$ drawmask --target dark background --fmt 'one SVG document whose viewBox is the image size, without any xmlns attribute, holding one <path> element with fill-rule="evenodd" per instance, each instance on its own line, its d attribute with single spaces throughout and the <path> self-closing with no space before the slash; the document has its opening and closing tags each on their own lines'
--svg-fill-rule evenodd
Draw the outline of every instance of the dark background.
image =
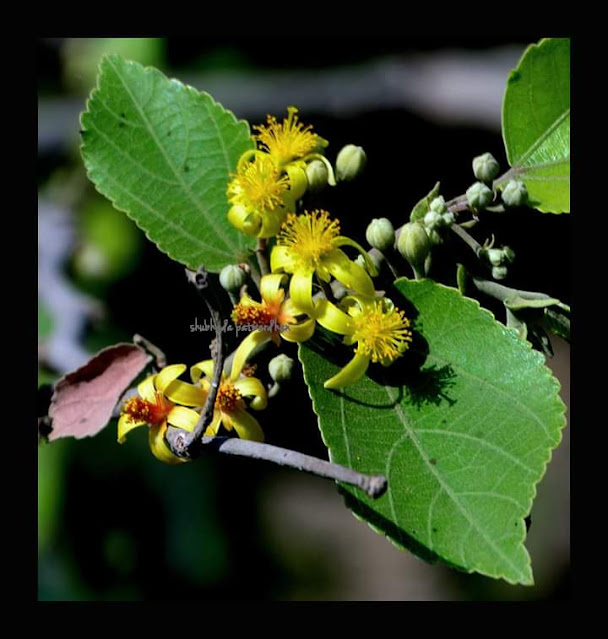
<svg viewBox="0 0 608 639">
<path fill-rule="evenodd" d="M 78 153 L 78 114 L 83 110 L 102 48 L 117 50 L 206 91 L 241 118 L 260 124 L 268 111 L 280 118 L 289 104 L 299 106 L 301 119 L 331 143 L 326 154 L 332 162 L 342 145 L 355 142 L 366 150 L 369 165 L 359 180 L 325 192 L 309 204 L 324 206 L 341 220 L 343 232 L 363 242 L 366 222 L 373 217 L 388 217 L 396 226 L 405 222 L 413 205 L 439 180 L 446 199 L 459 195 L 473 182 L 471 158 L 488 150 L 507 169 L 500 131 L 500 102 L 506 76 L 529 44 L 543 35 L 527 38 L 409 37 L 267 38 L 169 38 L 148 44 L 48 38 L 37 41 L 39 109 L 38 168 L 40 245 L 55 242 L 51 223 L 40 221 L 49 207 L 61 208 L 73 233 L 58 270 L 67 284 L 88 297 L 77 330 L 72 331 L 71 357 L 79 357 L 139 333 L 163 347 L 170 362 L 192 362 L 208 357 L 204 334 L 191 334 L 189 324 L 206 317 L 183 275 L 183 268 L 166 257 L 87 183 Z M 351 516 L 331 482 L 247 460 L 212 457 L 175 469 L 156 463 L 143 438 L 134 434 L 122 448 L 116 445 L 113 423 L 101 435 L 89 440 L 59 442 L 39 448 L 39 598 L 43 600 L 492 600 L 565 598 L 569 591 L 569 481 L 567 432 L 538 491 L 528 543 L 537 584 L 529 589 L 428 565 L 401 551 Z M 492 233 L 518 255 L 506 284 L 544 292 L 570 303 L 570 215 L 549 215 L 522 208 L 505 216 L 490 214 L 474 235 L 481 241 Z M 305 387 L 298 378 L 263 417 L 267 441 L 326 458 Z M 39 382 L 53 381 L 75 361 L 50 348 L 60 322 L 51 309 L 41 315 Z M 569 346 L 555 337 L 555 357 L 548 362 L 562 383 L 564 402 L 569 396 Z M 454 273 L 439 260 L 435 277 L 453 285 Z M 179 299 L 179 313 L 166 301 Z"/>
</svg>

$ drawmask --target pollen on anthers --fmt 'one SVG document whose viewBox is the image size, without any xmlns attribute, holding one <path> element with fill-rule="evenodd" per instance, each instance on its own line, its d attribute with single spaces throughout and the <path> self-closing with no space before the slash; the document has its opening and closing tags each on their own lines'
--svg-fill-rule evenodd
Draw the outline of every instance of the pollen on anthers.
<svg viewBox="0 0 608 639">
<path fill-rule="evenodd" d="M 334 248 L 333 241 L 339 234 L 340 230 L 339 220 L 329 220 L 329 212 L 322 210 L 316 210 L 300 215 L 289 213 L 277 236 L 277 244 L 288 247 L 293 258 L 301 262 L 305 268 L 315 268 L 319 265 L 319 261 L 322 256 Z"/>
<path fill-rule="evenodd" d="M 240 407 L 240 404 L 243 402 L 241 393 L 230 383 L 223 382 L 219 387 L 215 403 L 215 407 L 219 409 L 220 411 L 231 412 Z"/>
<path fill-rule="evenodd" d="M 352 319 L 356 327 L 351 338 L 358 343 L 357 353 L 369 356 L 373 362 L 379 362 L 390 363 L 402 354 L 408 348 L 412 338 L 412 333 L 410 329 L 410 323 L 404 312 L 393 307 L 387 310 L 383 308 L 381 302 L 379 301 Z"/>
<path fill-rule="evenodd" d="M 252 128 L 259 132 L 252 137 L 259 142 L 260 147 L 264 149 L 282 165 L 295 159 L 303 157 L 314 150 L 319 145 L 319 138 L 312 130 L 310 125 L 304 126 L 296 115 L 298 110 L 294 107 L 288 107 L 288 117 L 284 119 L 282 123 L 278 123 L 275 116 L 267 115 L 267 125 L 256 125 Z"/>
<path fill-rule="evenodd" d="M 254 161 L 246 163 L 243 169 L 234 175 L 228 187 L 227 194 L 231 202 L 265 211 L 271 211 L 283 203 L 283 197 L 289 186 L 289 181 L 286 175 L 282 175 L 278 167 L 272 159 L 259 154 L 255 156 Z"/>
<path fill-rule="evenodd" d="M 157 392 L 155 395 L 155 401 L 151 402 L 138 396 L 131 398 L 125 402 L 122 408 L 122 413 L 128 416 L 129 421 L 134 422 L 144 422 L 150 424 L 156 424 L 164 420 L 173 406 L 172 403 L 166 400 L 161 393 Z"/>
</svg>

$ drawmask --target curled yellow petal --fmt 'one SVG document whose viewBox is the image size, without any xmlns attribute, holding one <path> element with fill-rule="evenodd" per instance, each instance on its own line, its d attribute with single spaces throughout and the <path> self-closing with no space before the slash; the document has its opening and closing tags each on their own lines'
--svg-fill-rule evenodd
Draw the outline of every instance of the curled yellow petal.
<svg viewBox="0 0 608 639">
<path fill-rule="evenodd" d="M 334 249 L 324 259 L 324 263 L 329 271 L 336 279 L 349 288 L 353 289 L 358 293 L 373 298 L 375 295 L 375 290 L 373 282 L 366 270 L 348 258 L 344 252 L 339 249 Z"/>
<path fill-rule="evenodd" d="M 211 358 L 197 363 L 191 367 L 190 372 L 191 378 L 194 383 L 198 382 L 203 375 L 207 377 L 212 378 L 214 369 L 214 362 Z"/>
<path fill-rule="evenodd" d="M 124 414 L 119 417 L 118 423 L 118 443 L 122 444 L 125 440 L 128 433 L 132 430 L 138 427 L 146 425 L 146 422 L 132 420 L 129 415 Z"/>
<path fill-rule="evenodd" d="M 249 209 L 244 206 L 239 204 L 234 204 L 229 210 L 227 216 L 229 221 L 231 225 L 240 231 L 244 233 L 244 222 L 250 213 Z"/>
<path fill-rule="evenodd" d="M 174 364 L 164 368 L 156 375 L 156 379 L 154 381 L 155 387 L 164 394 L 167 387 L 185 371 L 187 367 L 183 364 Z"/>
<path fill-rule="evenodd" d="M 245 439 L 260 442 L 264 442 L 264 434 L 257 420 L 245 410 L 239 410 L 232 413 L 231 418 L 232 425 L 241 439 Z"/>
<path fill-rule="evenodd" d="M 362 256 L 365 262 L 368 273 L 374 277 L 379 274 L 373 261 L 366 250 L 359 244 L 353 240 L 345 236 L 337 236 L 332 242 L 335 247 L 338 247 L 346 245 L 356 248 Z"/>
<path fill-rule="evenodd" d="M 176 456 L 171 452 L 165 443 L 164 438 L 167 428 L 166 422 L 163 422 L 150 427 L 149 434 L 149 444 L 152 452 L 156 458 L 165 463 L 170 464 L 179 464 L 188 460 Z"/>
<path fill-rule="evenodd" d="M 189 432 L 192 432 L 195 428 L 200 416 L 196 411 L 182 406 L 174 406 L 169 413 L 167 417 L 167 422 L 171 425 Z"/>
<path fill-rule="evenodd" d="M 215 409 L 211 423 L 207 427 L 205 431 L 204 435 L 213 437 L 217 436 L 222 417 L 220 411 L 216 410 Z"/>
<path fill-rule="evenodd" d="M 338 334 L 347 335 L 353 332 L 354 328 L 354 324 L 350 316 L 341 310 L 327 299 L 323 298 L 317 302 L 315 309 L 315 317 L 318 323 L 325 328 Z"/>
<path fill-rule="evenodd" d="M 252 352 L 260 345 L 270 340 L 272 336 L 271 331 L 261 330 L 255 330 L 244 339 L 235 351 L 230 374 L 230 381 L 236 381 Z"/>
<path fill-rule="evenodd" d="M 314 306 L 312 298 L 312 282 L 313 272 L 300 272 L 293 273 L 290 283 L 290 297 L 295 308 L 300 312 L 314 316 Z"/>
<path fill-rule="evenodd" d="M 171 402 L 187 406 L 203 406 L 206 400 L 206 392 L 200 388 L 179 380 L 175 380 L 166 387 L 164 394 Z"/>
<path fill-rule="evenodd" d="M 242 396 L 254 398 L 251 403 L 251 407 L 257 410 L 261 410 L 267 407 L 267 394 L 266 389 L 260 380 L 254 377 L 244 377 L 246 378 L 241 378 L 234 382 L 233 386 L 240 392 Z"/>
<path fill-rule="evenodd" d="M 155 393 L 156 391 L 154 383 L 157 374 L 155 374 L 148 377 L 138 384 L 138 387 L 137 387 L 139 395 L 145 400 L 151 402 L 155 402 Z"/>
<path fill-rule="evenodd" d="M 287 215 L 287 210 L 284 208 L 278 208 L 272 211 L 264 211 L 262 215 L 262 225 L 257 234 L 258 237 L 263 239 L 273 237 L 278 233 L 281 226 L 285 220 Z"/>
<path fill-rule="evenodd" d="M 316 322 L 312 317 L 297 324 L 289 325 L 289 328 L 280 333 L 281 337 L 287 341 L 300 343 L 309 339 L 314 333 L 315 326 Z"/>
<path fill-rule="evenodd" d="M 370 357 L 366 355 L 356 354 L 355 355 L 352 360 L 335 375 L 324 383 L 324 387 L 328 389 L 338 389 L 344 387 L 353 383 L 360 379 L 365 373 L 369 365 Z"/>
<path fill-rule="evenodd" d="M 288 271 L 292 262 L 289 249 L 288 247 L 280 245 L 275 245 L 271 251 L 270 262 L 271 271 L 273 272 L 285 270 Z"/>
<path fill-rule="evenodd" d="M 281 285 L 286 278 L 285 274 L 276 273 L 272 273 L 262 276 L 260 283 L 260 292 L 263 299 L 273 300 L 282 293 L 284 294 Z"/>
</svg>

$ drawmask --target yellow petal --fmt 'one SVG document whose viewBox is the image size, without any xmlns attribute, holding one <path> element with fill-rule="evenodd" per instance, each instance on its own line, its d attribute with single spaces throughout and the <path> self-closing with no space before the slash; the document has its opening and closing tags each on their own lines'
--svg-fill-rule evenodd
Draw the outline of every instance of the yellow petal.
<svg viewBox="0 0 608 639">
<path fill-rule="evenodd" d="M 264 330 L 256 330 L 249 334 L 241 343 L 235 351 L 229 380 L 233 382 L 237 380 L 250 355 L 251 355 L 255 348 L 271 339 L 271 332 Z"/>
<path fill-rule="evenodd" d="M 307 340 L 314 334 L 315 324 L 316 324 L 315 319 L 311 318 L 296 324 L 289 325 L 289 328 L 280 333 L 281 337 L 287 341 L 292 342 L 302 342 Z"/>
<path fill-rule="evenodd" d="M 198 422 L 200 415 L 194 410 L 181 406 L 174 406 L 169 413 L 167 417 L 167 422 L 171 425 L 182 429 L 191 432 L 194 430 Z"/>
<path fill-rule="evenodd" d="M 286 277 L 284 274 L 276 273 L 265 275 L 261 278 L 260 285 L 260 292 L 263 300 L 274 300 L 279 295 L 285 292 L 281 288 L 281 284 Z"/>
<path fill-rule="evenodd" d="M 231 414 L 232 425 L 241 439 L 245 439 L 260 442 L 264 442 L 264 434 L 257 420 L 246 411 L 244 410 L 237 410 Z"/>
<path fill-rule="evenodd" d="M 185 371 L 187 367 L 183 364 L 175 364 L 163 368 L 157 375 L 155 381 L 155 387 L 164 394 L 167 387 Z"/>
<path fill-rule="evenodd" d="M 118 443 L 122 444 L 125 440 L 127 433 L 128 433 L 135 428 L 146 425 L 146 422 L 140 421 L 135 421 L 131 420 L 129 416 L 125 414 L 120 416 L 118 423 Z"/>
<path fill-rule="evenodd" d="M 255 397 L 251 403 L 251 407 L 257 410 L 261 410 L 267 407 L 267 393 L 265 388 L 261 381 L 254 377 L 244 377 L 246 378 L 241 378 L 234 382 L 233 386 L 245 397 L 250 396 Z"/>
<path fill-rule="evenodd" d="M 188 406 L 203 406 L 205 403 L 207 394 L 203 389 L 182 381 L 180 380 L 175 380 L 166 387 L 164 394 L 171 402 Z"/>
<path fill-rule="evenodd" d="M 375 297 L 375 290 L 373 282 L 367 272 L 360 266 L 348 258 L 344 252 L 339 249 L 333 249 L 323 260 L 324 264 L 333 276 L 344 285 L 354 290 L 358 293 L 370 297 Z"/>
<path fill-rule="evenodd" d="M 284 270 L 289 272 L 291 270 L 290 266 L 292 261 L 289 248 L 281 245 L 275 245 L 271 251 L 270 260 L 270 266 L 272 272 L 280 271 Z"/>
<path fill-rule="evenodd" d="M 352 384 L 361 378 L 365 373 L 369 365 L 370 357 L 365 355 L 355 354 L 352 360 L 335 375 L 324 383 L 324 387 L 328 389 L 337 389 Z"/>
<path fill-rule="evenodd" d="M 213 437 L 217 436 L 218 431 L 221 423 L 221 414 L 219 410 L 214 410 L 212 422 L 207 426 L 204 435 Z"/>
<path fill-rule="evenodd" d="M 249 209 L 244 206 L 239 204 L 235 204 L 229 209 L 227 216 L 230 224 L 243 233 L 244 224 L 243 226 L 244 221 L 250 213 Z"/>
<path fill-rule="evenodd" d="M 290 283 L 290 297 L 294 306 L 299 312 L 306 313 L 312 316 L 314 315 L 314 306 L 312 298 L 312 282 L 313 272 L 308 273 L 300 271 L 293 274 Z"/>
<path fill-rule="evenodd" d="M 152 452 L 156 458 L 165 463 L 172 464 L 178 464 L 187 460 L 175 456 L 164 442 L 164 436 L 167 429 L 166 422 L 162 422 L 151 427 L 149 431 L 149 444 Z"/>
<path fill-rule="evenodd" d="M 272 211 L 267 211 L 262 214 L 262 225 L 257 235 L 260 238 L 268 238 L 273 237 L 277 234 L 287 215 L 287 210 L 279 208 Z"/>
<path fill-rule="evenodd" d="M 354 330 L 354 324 L 351 318 L 345 313 L 332 303 L 323 297 L 316 303 L 315 312 L 317 322 L 327 329 L 333 332 L 344 335 L 351 334 Z"/>
<path fill-rule="evenodd" d="M 332 244 L 336 247 L 347 245 L 351 246 L 357 249 L 363 257 L 365 262 L 368 273 L 374 277 L 378 275 L 378 272 L 374 263 L 365 249 L 355 241 L 345 236 L 339 236 L 332 239 Z"/>
<path fill-rule="evenodd" d="M 214 369 L 214 362 L 211 358 L 200 362 L 192 366 L 190 370 L 191 378 L 194 383 L 198 382 L 202 375 L 207 377 L 212 378 Z"/>
<path fill-rule="evenodd" d="M 154 402 L 156 398 L 155 395 L 155 387 L 154 382 L 157 374 L 155 374 L 148 377 L 139 384 L 137 388 L 140 396 L 145 400 L 150 402 Z"/>
</svg>

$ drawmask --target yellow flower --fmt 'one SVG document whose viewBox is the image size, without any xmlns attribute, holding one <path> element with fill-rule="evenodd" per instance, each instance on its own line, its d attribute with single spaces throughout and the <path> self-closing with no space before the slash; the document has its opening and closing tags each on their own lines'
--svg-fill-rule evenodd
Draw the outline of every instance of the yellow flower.
<svg viewBox="0 0 608 639">
<path fill-rule="evenodd" d="M 332 276 L 339 281 L 359 294 L 369 297 L 374 297 L 375 293 L 374 285 L 366 270 L 354 262 L 338 247 L 348 245 L 355 247 L 363 256 L 370 272 L 376 273 L 373 264 L 363 248 L 351 239 L 339 235 L 339 221 L 329 219 L 329 214 L 323 210 L 316 210 L 299 216 L 289 213 L 277 236 L 276 244 L 271 253 L 271 268 L 273 272 L 281 270 L 292 274 L 290 285 L 290 296 L 295 308 L 314 317 L 314 306 L 312 298 L 312 280 L 315 273 L 321 280 L 329 282 Z"/>
<path fill-rule="evenodd" d="M 320 147 L 326 146 L 327 142 L 313 132 L 311 125 L 305 126 L 300 122 L 297 115 L 298 109 L 292 106 L 287 109 L 288 115 L 282 123 L 278 123 L 275 116 L 267 115 L 267 125 L 257 125 L 252 128 L 259 132 L 252 137 L 258 142 L 259 146 L 275 159 L 279 166 L 283 166 L 295 160 L 303 158 Z"/>
<path fill-rule="evenodd" d="M 371 300 L 357 296 L 348 296 L 342 301 L 349 313 L 344 312 L 327 300 L 323 299 L 318 303 L 317 322 L 329 330 L 345 335 L 344 342 L 348 344 L 357 344 L 354 357 L 339 373 L 325 382 L 324 387 L 330 389 L 340 388 L 353 383 L 362 377 L 366 372 L 370 362 L 379 362 L 387 367 L 407 350 L 412 339 L 409 321 L 403 311 L 399 310 L 386 298 Z"/>
<path fill-rule="evenodd" d="M 249 376 L 240 376 L 242 365 L 238 363 L 235 356 L 229 376 L 222 372 L 221 378 L 214 407 L 213 417 L 211 422 L 205 431 L 206 436 L 216 436 L 221 424 L 229 431 L 234 429 L 240 438 L 263 442 L 265 437 L 257 420 L 247 412 L 247 406 L 243 397 L 253 397 L 250 407 L 256 410 L 263 410 L 267 404 L 267 393 L 265 387 L 259 379 Z M 192 382 L 200 384 L 205 393 L 209 392 L 214 373 L 214 360 L 206 360 L 196 364 L 190 369 Z"/>
<path fill-rule="evenodd" d="M 259 327 L 248 335 L 239 346 L 235 354 L 235 367 L 242 368 L 250 354 L 256 347 L 272 339 L 278 346 L 280 342 L 279 336 L 287 341 L 294 342 L 301 342 L 310 338 L 314 332 L 315 321 L 312 317 L 298 320 L 297 316 L 302 314 L 295 307 L 290 299 L 285 300 L 285 290 L 280 287 L 285 275 L 276 273 L 266 275 L 261 278 L 260 287 L 262 302 L 257 302 L 245 293 L 232 312 L 232 318 L 237 327 L 245 325 Z"/>
<path fill-rule="evenodd" d="M 157 374 L 150 376 L 138 385 L 139 396 L 128 399 L 123 405 L 118 423 L 118 443 L 124 443 L 127 433 L 136 428 L 145 425 L 149 425 L 149 444 L 154 455 L 163 462 L 174 464 L 187 460 L 175 456 L 165 443 L 164 438 L 169 424 L 190 432 L 194 430 L 199 418 L 199 413 L 185 406 L 204 406 L 206 395 L 202 389 L 176 379 L 187 369 L 184 364 L 176 364 L 164 368 Z"/>
<path fill-rule="evenodd" d="M 264 238 L 275 236 L 285 218 L 289 207 L 293 209 L 295 205 L 293 188 L 289 178 L 269 155 L 256 151 L 247 151 L 240 158 L 236 173 L 228 185 L 227 192 L 228 199 L 232 206 L 228 213 L 228 219 L 233 226 L 248 235 Z"/>
</svg>

